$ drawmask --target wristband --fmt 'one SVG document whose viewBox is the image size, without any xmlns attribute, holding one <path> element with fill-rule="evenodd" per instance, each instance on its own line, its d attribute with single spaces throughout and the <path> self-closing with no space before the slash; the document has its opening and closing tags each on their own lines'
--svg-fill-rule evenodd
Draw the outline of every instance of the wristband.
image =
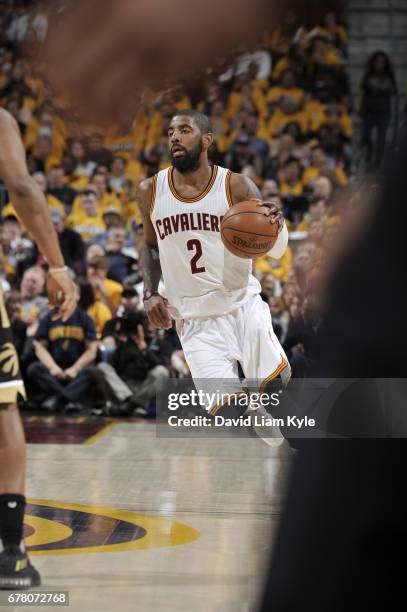
<svg viewBox="0 0 407 612">
<path fill-rule="evenodd" d="M 143 301 L 147 301 L 148 300 L 155 295 L 159 295 L 160 294 L 156 291 L 153 292 L 147 291 L 143 293 Z"/>
<path fill-rule="evenodd" d="M 58 267 L 51 267 L 49 268 L 49 272 L 53 273 L 66 272 L 68 271 L 68 267 L 65 265 L 66 266 Z"/>
</svg>

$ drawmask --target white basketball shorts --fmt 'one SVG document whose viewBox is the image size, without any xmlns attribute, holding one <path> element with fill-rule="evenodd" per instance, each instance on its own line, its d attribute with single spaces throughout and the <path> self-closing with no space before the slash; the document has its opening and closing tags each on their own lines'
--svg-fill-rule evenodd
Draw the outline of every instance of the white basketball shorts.
<svg viewBox="0 0 407 612">
<path fill-rule="evenodd" d="M 262 391 L 269 381 L 280 376 L 285 384 L 290 378 L 291 370 L 285 353 L 273 330 L 269 306 L 256 294 L 240 307 L 226 315 L 177 321 L 177 329 L 186 359 L 194 381 L 199 381 L 199 387 L 211 388 L 210 379 L 236 381 L 235 390 L 240 389 L 237 361 L 241 365 L 246 379 L 258 380 L 258 391 Z"/>
</svg>

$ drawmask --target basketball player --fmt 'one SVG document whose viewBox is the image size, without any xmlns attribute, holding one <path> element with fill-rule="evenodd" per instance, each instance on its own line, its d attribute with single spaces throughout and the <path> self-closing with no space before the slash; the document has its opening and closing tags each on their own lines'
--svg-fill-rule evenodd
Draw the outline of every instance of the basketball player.
<svg viewBox="0 0 407 612">
<path fill-rule="evenodd" d="M 210 166 L 208 159 L 208 150 L 213 140 L 210 122 L 206 116 L 193 110 L 180 111 L 172 118 L 168 132 L 172 166 L 140 184 L 140 199 L 144 217 L 145 245 L 143 254 L 144 306 L 151 323 L 156 328 L 171 328 L 171 316 L 176 320 L 177 330 L 191 374 L 201 389 L 212 379 L 224 379 L 236 383 L 235 388 L 239 390 L 238 361 L 247 379 L 256 379 L 262 391 L 271 380 L 279 377 L 286 383 L 291 375 L 288 360 L 273 330 L 269 308 L 259 295 L 261 289 L 258 281 L 252 274 L 252 260 L 236 257 L 224 247 L 219 233 L 222 216 L 236 203 L 253 198 L 260 200 L 260 192 L 249 178 L 217 166 Z M 270 255 L 279 259 L 284 253 L 289 238 L 278 201 L 263 203 L 258 204 L 266 205 L 271 222 L 277 221 L 281 230 Z M 157 293 L 161 275 L 166 289 L 163 294 Z M 206 407 L 214 415 L 220 407 L 215 404 Z"/>
<path fill-rule="evenodd" d="M 14 347 L 10 325 L 1 294 L 0 296 L 0 589 L 22 589 L 40 585 L 40 576 L 28 559 L 23 540 L 23 522 L 25 507 L 25 474 L 26 452 L 24 434 L 17 406 L 18 395 L 24 396 L 25 392 L 18 365 L 18 358 Z M 47 285 L 50 304 L 55 309 L 55 316 L 67 321 L 75 307 L 75 290 L 67 268 L 64 264 L 54 227 L 48 213 L 48 208 L 43 194 L 28 172 L 25 160 L 25 154 L 16 122 L 6 111 L 0 108 L 0 178 L 4 182 L 17 213 L 25 227 L 29 230 L 47 259 L 50 266 Z"/>
</svg>

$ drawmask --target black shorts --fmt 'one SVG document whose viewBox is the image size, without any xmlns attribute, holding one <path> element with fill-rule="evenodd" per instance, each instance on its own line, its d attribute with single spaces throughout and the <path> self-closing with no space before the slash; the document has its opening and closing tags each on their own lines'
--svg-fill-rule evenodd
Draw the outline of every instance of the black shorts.
<svg viewBox="0 0 407 612">
<path fill-rule="evenodd" d="M 5 307 L 2 293 L 0 289 L 0 404 L 7 404 L 16 403 L 19 396 L 26 397 L 24 386 L 19 367 L 18 356 L 14 345 L 12 332 L 7 313 Z"/>
</svg>

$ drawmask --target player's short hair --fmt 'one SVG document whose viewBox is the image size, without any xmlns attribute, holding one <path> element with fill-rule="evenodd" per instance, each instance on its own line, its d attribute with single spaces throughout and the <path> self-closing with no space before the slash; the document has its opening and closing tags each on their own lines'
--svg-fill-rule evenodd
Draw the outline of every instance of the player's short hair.
<svg viewBox="0 0 407 612">
<path fill-rule="evenodd" d="M 186 116 L 192 118 L 200 130 L 201 134 L 209 133 L 213 132 L 211 123 L 208 117 L 204 114 L 192 109 L 183 109 L 185 110 L 180 110 L 175 113 L 172 117 L 173 120 L 176 117 L 182 116 Z"/>
</svg>

